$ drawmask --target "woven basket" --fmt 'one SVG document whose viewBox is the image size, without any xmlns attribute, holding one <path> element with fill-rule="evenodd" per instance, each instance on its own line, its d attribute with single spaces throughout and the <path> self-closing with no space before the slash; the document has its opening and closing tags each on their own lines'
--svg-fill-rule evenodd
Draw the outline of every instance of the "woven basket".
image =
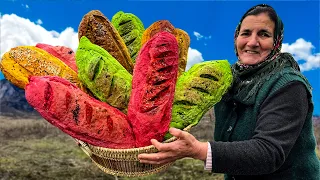
<svg viewBox="0 0 320 180">
<path fill-rule="evenodd" d="M 153 174 L 157 173 L 166 169 L 172 165 L 172 163 L 170 163 L 159 165 L 144 164 L 139 162 L 138 155 L 144 153 L 154 153 L 159 151 L 152 145 L 148 146 L 139 148 L 123 149 L 113 149 L 94 146 L 79 140 L 75 140 L 78 142 L 79 146 L 92 160 L 101 170 L 108 174 L 117 176 L 134 177 L 144 176 Z M 177 137 L 173 137 L 163 142 L 167 143 L 175 141 Z M 188 132 L 192 126 L 190 125 L 183 130 Z"/>
</svg>

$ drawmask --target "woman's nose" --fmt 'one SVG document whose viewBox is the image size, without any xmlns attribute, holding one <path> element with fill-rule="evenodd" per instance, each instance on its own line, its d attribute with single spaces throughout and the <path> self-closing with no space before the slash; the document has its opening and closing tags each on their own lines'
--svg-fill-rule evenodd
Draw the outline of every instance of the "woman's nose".
<svg viewBox="0 0 320 180">
<path fill-rule="evenodd" d="M 249 42 L 248 40 L 247 45 L 251 47 L 255 47 L 259 46 L 259 41 L 257 36 L 255 35 L 253 35 L 249 37 Z"/>
</svg>

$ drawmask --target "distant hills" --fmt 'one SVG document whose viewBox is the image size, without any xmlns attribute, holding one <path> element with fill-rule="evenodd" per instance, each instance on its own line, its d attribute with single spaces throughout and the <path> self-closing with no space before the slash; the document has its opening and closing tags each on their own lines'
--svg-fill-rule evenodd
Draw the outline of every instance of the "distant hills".
<svg viewBox="0 0 320 180">
<path fill-rule="evenodd" d="M 320 116 L 313 116 L 313 121 L 314 125 L 320 125 Z"/>
<path fill-rule="evenodd" d="M 16 117 L 14 116 L 27 118 L 29 117 L 40 116 L 38 112 L 36 111 L 30 106 L 25 98 L 25 91 L 15 86 L 7 80 L 6 79 L 2 79 L 1 81 L 0 79 L 0 115 L 7 116 L 11 116 Z"/>
<path fill-rule="evenodd" d="M 40 116 L 40 114 L 30 106 L 25 98 L 25 92 L 24 90 L 17 87 L 5 79 L 1 79 L 3 80 L 0 80 L 0 115 L 4 116 L 21 117 L 27 118 L 29 117 L 31 118 L 35 116 Z M 313 120 L 315 125 L 320 125 L 320 116 L 316 115 L 318 116 L 313 116 Z"/>
</svg>

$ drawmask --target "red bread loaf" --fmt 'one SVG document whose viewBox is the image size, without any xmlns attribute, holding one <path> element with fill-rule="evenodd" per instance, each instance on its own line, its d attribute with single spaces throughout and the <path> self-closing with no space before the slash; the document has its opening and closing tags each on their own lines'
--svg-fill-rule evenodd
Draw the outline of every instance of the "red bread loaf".
<svg viewBox="0 0 320 180">
<path fill-rule="evenodd" d="M 74 51 L 70 48 L 65 46 L 54 46 L 47 44 L 39 43 L 35 46 L 46 51 L 52 55 L 56 57 L 62 61 L 72 69 L 76 72 L 78 72 L 75 59 L 75 55 Z"/>
<path fill-rule="evenodd" d="M 136 138 L 136 146 L 139 147 L 147 146 L 151 144 L 150 139 L 156 139 L 159 141 L 163 141 L 164 136 L 168 130 L 171 118 L 172 106 L 177 77 L 179 56 L 178 49 L 178 44 L 175 36 L 168 32 L 159 32 L 144 44 L 138 55 L 133 73 L 132 88 L 128 109 L 128 118 L 133 128 L 134 134 Z"/>
<path fill-rule="evenodd" d="M 119 110 L 103 102 L 101 102 L 91 97 L 82 91 L 77 87 L 66 80 L 56 76 L 31 76 L 29 79 L 29 84 L 25 87 L 26 98 L 29 104 L 35 108 L 42 116 L 46 120 L 67 134 L 75 138 L 96 146 L 118 149 L 127 148 L 133 148 L 135 144 L 133 133 L 125 115 Z"/>
</svg>

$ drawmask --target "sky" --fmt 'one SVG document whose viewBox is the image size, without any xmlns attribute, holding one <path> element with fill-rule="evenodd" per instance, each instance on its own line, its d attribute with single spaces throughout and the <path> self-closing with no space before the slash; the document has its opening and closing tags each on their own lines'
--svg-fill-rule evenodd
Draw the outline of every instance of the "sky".
<svg viewBox="0 0 320 180">
<path fill-rule="evenodd" d="M 132 13 L 139 17 L 146 28 L 158 20 L 168 20 L 177 28 L 183 29 L 189 34 L 191 41 L 188 53 L 187 70 L 194 64 L 204 61 L 213 60 L 227 59 L 231 64 L 235 63 L 237 59 L 234 53 L 234 42 L 233 38 L 235 28 L 243 14 L 251 7 L 258 4 L 265 3 L 271 5 L 275 9 L 282 20 L 285 28 L 282 52 L 288 52 L 292 54 L 299 65 L 302 72 L 310 82 L 313 88 L 313 99 L 315 106 L 314 115 L 320 115 L 320 20 L 319 16 L 320 2 L 315 0 L 293 1 L 284 0 L 282 1 L 244 1 L 232 0 L 217 1 L 193 0 L 177 1 L 167 0 L 163 1 L 157 0 L 133 0 L 129 1 L 119 0 L 111 0 L 107 1 L 101 0 L 0 0 L 0 38 L 1 42 L 0 49 L 1 56 L 15 46 L 28 45 L 33 46 L 38 43 L 44 43 L 52 45 L 59 45 L 69 47 L 76 51 L 78 44 L 78 27 L 84 15 L 92 10 L 100 10 L 107 18 L 111 20 L 113 15 L 119 11 L 123 11 L 127 13 Z M 0 71 L 0 79 L 4 78 Z"/>
</svg>

